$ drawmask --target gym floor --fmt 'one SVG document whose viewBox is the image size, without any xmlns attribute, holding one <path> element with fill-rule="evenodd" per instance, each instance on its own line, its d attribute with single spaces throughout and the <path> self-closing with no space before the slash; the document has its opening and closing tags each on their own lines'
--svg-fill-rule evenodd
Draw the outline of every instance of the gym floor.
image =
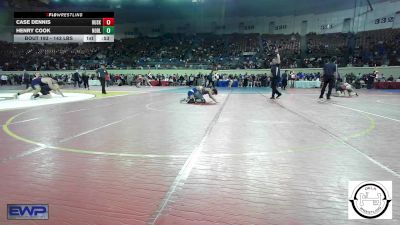
<svg viewBox="0 0 400 225">
<path fill-rule="evenodd" d="M 199 105 L 182 104 L 179 100 L 185 97 L 188 88 L 123 88 L 115 87 L 110 90 L 127 91 L 126 95 L 95 99 L 69 103 L 0 111 L 0 121 L 3 126 L 0 135 L 0 224 L 109 225 L 171 224 L 178 225 L 235 224 L 400 224 L 400 183 L 400 91 L 361 90 L 358 97 L 333 97 L 330 102 L 318 102 L 319 89 L 288 89 L 279 100 L 270 100 L 270 89 L 261 88 L 225 89 L 217 96 L 219 104 Z M 348 182 L 361 180 L 393 181 L 393 220 L 348 220 Z M 14 203 L 22 204 L 35 203 L 49 204 L 49 221 L 7 221 L 6 206 Z"/>
</svg>

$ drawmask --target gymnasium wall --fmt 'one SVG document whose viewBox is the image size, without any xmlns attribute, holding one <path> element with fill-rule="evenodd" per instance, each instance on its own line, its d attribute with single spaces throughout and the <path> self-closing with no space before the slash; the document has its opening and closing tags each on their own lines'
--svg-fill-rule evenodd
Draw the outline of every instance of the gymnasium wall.
<svg viewBox="0 0 400 225">
<path fill-rule="evenodd" d="M 400 1 L 387 1 L 373 5 L 374 10 L 368 12 L 369 7 L 364 1 L 354 0 L 358 2 L 357 6 L 351 9 L 338 11 L 329 13 L 300 15 L 280 17 L 258 17 L 226 18 L 201 18 L 195 17 L 191 21 L 190 19 L 183 21 L 176 20 L 156 22 L 117 24 L 116 29 L 119 33 L 115 34 L 117 38 L 121 38 L 134 37 L 139 33 L 150 36 L 157 36 L 164 33 L 214 33 L 219 34 L 248 33 L 290 34 L 295 33 L 304 34 L 312 32 L 319 34 L 341 32 L 358 32 L 372 30 L 391 28 L 398 28 L 400 23 L 400 16 L 395 14 L 400 10 Z"/>
<path fill-rule="evenodd" d="M 0 41 L 13 41 L 11 33 L 12 33 L 12 26 L 11 28 L 12 22 L 12 16 L 11 12 L 1 7 L 0 8 Z"/>
<path fill-rule="evenodd" d="M 304 34 L 314 32 L 319 34 L 351 31 L 354 32 L 391 28 L 400 28 L 400 0 L 382 2 L 373 5 L 374 10 L 368 13 L 368 6 L 364 0 L 355 0 L 355 8 L 328 13 L 318 14 L 295 15 L 280 17 L 243 17 L 239 18 L 235 17 L 201 18 L 200 15 L 196 15 L 186 20 L 175 20 L 151 22 L 142 22 L 126 23 L 122 24 L 118 23 L 115 24 L 115 36 L 117 39 L 135 37 L 140 33 L 149 36 L 157 36 L 166 33 L 211 33 L 220 34 L 243 33 L 249 33 L 290 34 L 295 33 Z M 0 40 L 12 41 L 12 12 L 4 8 L 0 8 Z"/>
</svg>

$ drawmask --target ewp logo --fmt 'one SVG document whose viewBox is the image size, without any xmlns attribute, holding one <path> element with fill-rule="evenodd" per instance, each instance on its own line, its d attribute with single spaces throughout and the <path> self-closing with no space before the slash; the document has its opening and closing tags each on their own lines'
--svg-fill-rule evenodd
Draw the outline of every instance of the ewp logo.
<svg viewBox="0 0 400 225">
<path fill-rule="evenodd" d="M 49 215 L 49 210 L 48 204 L 24 204 L 26 205 L 18 204 L 8 204 L 7 207 L 7 218 L 10 220 L 47 220 Z"/>
</svg>

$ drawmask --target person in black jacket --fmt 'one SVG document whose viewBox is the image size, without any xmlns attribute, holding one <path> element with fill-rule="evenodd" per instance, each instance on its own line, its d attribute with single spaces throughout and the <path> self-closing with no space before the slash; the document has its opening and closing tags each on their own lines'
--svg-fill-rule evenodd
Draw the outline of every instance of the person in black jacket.
<svg viewBox="0 0 400 225">
<path fill-rule="evenodd" d="M 270 64 L 271 64 L 271 75 L 272 73 L 271 82 L 272 94 L 271 99 L 275 99 L 275 93 L 277 96 L 276 98 L 279 98 L 282 94 L 277 90 L 277 86 L 280 78 L 280 62 L 281 64 L 280 56 L 277 48 L 275 51 L 275 55 Z"/>
<path fill-rule="evenodd" d="M 369 89 L 373 88 L 373 85 L 376 78 L 378 74 L 378 71 L 374 71 L 373 73 L 368 75 L 367 78 L 367 89 Z"/>
<path fill-rule="evenodd" d="M 328 86 L 328 92 L 326 97 L 329 101 L 331 95 L 332 89 L 335 83 L 335 75 L 337 71 L 335 61 L 336 63 L 336 57 L 332 57 L 330 62 L 325 64 L 323 70 L 323 85 L 319 98 L 322 99 L 325 92 L 326 87 Z"/>
<path fill-rule="evenodd" d="M 107 70 L 105 68 L 105 64 L 102 64 L 101 67 L 96 70 L 96 73 L 100 81 L 102 88 L 102 94 L 107 94 L 105 88 L 105 80 L 107 72 Z"/>
<path fill-rule="evenodd" d="M 207 76 L 207 78 L 205 82 L 206 85 L 204 86 L 208 87 L 212 87 L 214 88 L 215 86 L 213 80 L 214 74 L 216 74 L 216 71 L 213 69 Z"/>
<path fill-rule="evenodd" d="M 76 70 L 72 77 L 74 82 L 74 88 L 75 88 L 77 84 L 80 89 L 80 79 L 81 77 L 78 70 Z"/>
<path fill-rule="evenodd" d="M 89 77 L 86 73 L 86 69 L 82 74 L 82 79 L 84 86 L 85 90 L 87 88 L 89 91 Z"/>
<path fill-rule="evenodd" d="M 288 77 L 288 73 L 287 72 L 289 71 L 285 71 L 282 75 L 282 89 L 285 90 L 286 90 Z"/>
</svg>

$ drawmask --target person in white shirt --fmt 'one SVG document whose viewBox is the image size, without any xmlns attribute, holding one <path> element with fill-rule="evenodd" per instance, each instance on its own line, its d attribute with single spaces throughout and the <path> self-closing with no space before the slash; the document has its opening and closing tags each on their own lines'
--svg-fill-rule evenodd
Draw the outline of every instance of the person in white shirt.
<svg viewBox="0 0 400 225">
<path fill-rule="evenodd" d="M 3 74 L 1 77 L 1 86 L 6 85 L 7 85 L 8 76 Z"/>
<path fill-rule="evenodd" d="M 294 88 L 294 84 L 296 79 L 296 73 L 295 75 L 294 71 L 290 71 L 289 80 L 290 78 L 290 85 L 289 83 L 290 88 Z"/>
</svg>

